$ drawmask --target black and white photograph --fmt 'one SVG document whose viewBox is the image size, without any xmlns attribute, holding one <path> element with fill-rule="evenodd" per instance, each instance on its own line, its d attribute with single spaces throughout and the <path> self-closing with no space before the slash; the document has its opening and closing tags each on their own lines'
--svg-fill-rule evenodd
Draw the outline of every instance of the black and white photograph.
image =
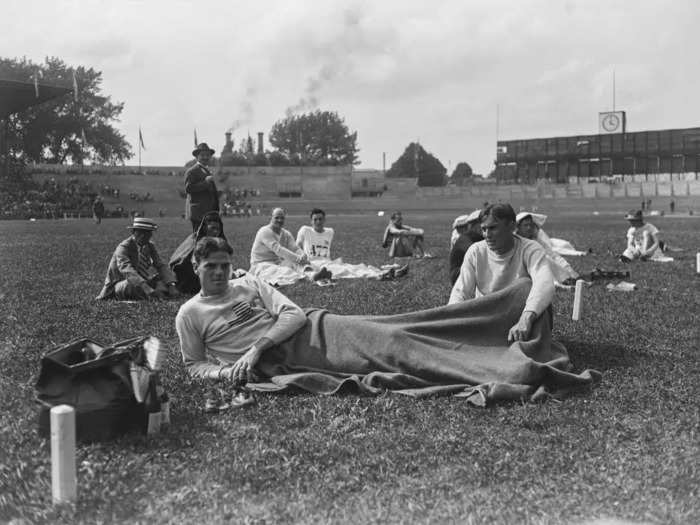
<svg viewBox="0 0 700 525">
<path fill-rule="evenodd" d="M 682 525 L 700 522 L 700 73 L 694 56 L 700 47 L 700 3 L 690 0 L 384 0 L 202 0 L 4 0 L 0 5 L 0 505 L 0 524 L 383 524 Z"/>
</svg>

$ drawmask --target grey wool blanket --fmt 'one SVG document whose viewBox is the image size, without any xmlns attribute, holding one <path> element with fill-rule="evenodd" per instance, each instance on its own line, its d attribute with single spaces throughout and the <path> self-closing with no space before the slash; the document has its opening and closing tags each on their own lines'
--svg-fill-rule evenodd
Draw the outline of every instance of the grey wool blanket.
<svg viewBox="0 0 700 525">
<path fill-rule="evenodd" d="M 333 394 L 346 391 L 374 394 L 389 390 L 418 397 L 435 394 L 456 394 L 479 406 L 503 400 L 537 400 L 593 385 L 600 380 L 601 374 L 593 369 L 575 373 L 564 346 L 551 339 L 551 314 L 547 311 L 536 320 L 527 341 L 507 343 L 507 331 L 518 321 L 531 286 L 529 279 L 521 279 L 506 289 L 488 296 L 464 302 L 410 313 L 382 316 L 335 315 L 320 309 L 307 310 L 307 324 L 291 338 L 264 353 L 256 369 L 266 380 L 248 385 L 252 390 L 277 391 L 293 387 L 317 394 Z"/>
</svg>

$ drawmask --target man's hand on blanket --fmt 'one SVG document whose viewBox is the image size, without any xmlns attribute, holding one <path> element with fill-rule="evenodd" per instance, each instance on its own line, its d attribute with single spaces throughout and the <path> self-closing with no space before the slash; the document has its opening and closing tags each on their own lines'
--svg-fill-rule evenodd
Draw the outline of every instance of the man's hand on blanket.
<svg viewBox="0 0 700 525">
<path fill-rule="evenodd" d="M 249 382 L 255 382 L 258 378 L 254 371 L 254 368 L 258 361 L 263 351 L 254 346 L 240 358 L 231 366 L 226 368 L 223 376 L 232 381 L 235 387 L 242 386 Z"/>
<path fill-rule="evenodd" d="M 523 311 L 519 320 L 509 331 L 508 336 L 508 342 L 510 343 L 516 341 L 526 340 L 530 333 L 531 327 L 537 315 L 531 311 Z"/>
</svg>

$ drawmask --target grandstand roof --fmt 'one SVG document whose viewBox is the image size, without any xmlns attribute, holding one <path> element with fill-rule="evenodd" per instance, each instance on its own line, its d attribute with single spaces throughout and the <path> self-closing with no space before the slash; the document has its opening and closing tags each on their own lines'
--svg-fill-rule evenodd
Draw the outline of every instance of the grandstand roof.
<svg viewBox="0 0 700 525">
<path fill-rule="evenodd" d="M 0 79 L 0 118 L 5 118 L 12 114 L 71 92 L 70 88 L 56 86 L 39 83 L 35 85 L 33 82 L 24 82 L 12 80 Z"/>
</svg>

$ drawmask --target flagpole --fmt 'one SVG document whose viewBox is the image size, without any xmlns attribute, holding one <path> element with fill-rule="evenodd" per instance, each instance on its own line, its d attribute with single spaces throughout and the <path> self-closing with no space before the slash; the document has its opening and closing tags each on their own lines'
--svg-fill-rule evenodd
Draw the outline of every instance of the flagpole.
<svg viewBox="0 0 700 525">
<path fill-rule="evenodd" d="M 141 173 L 141 139 L 142 135 L 141 134 L 141 129 L 139 125 L 138 151 L 138 171 L 140 175 Z"/>
</svg>

